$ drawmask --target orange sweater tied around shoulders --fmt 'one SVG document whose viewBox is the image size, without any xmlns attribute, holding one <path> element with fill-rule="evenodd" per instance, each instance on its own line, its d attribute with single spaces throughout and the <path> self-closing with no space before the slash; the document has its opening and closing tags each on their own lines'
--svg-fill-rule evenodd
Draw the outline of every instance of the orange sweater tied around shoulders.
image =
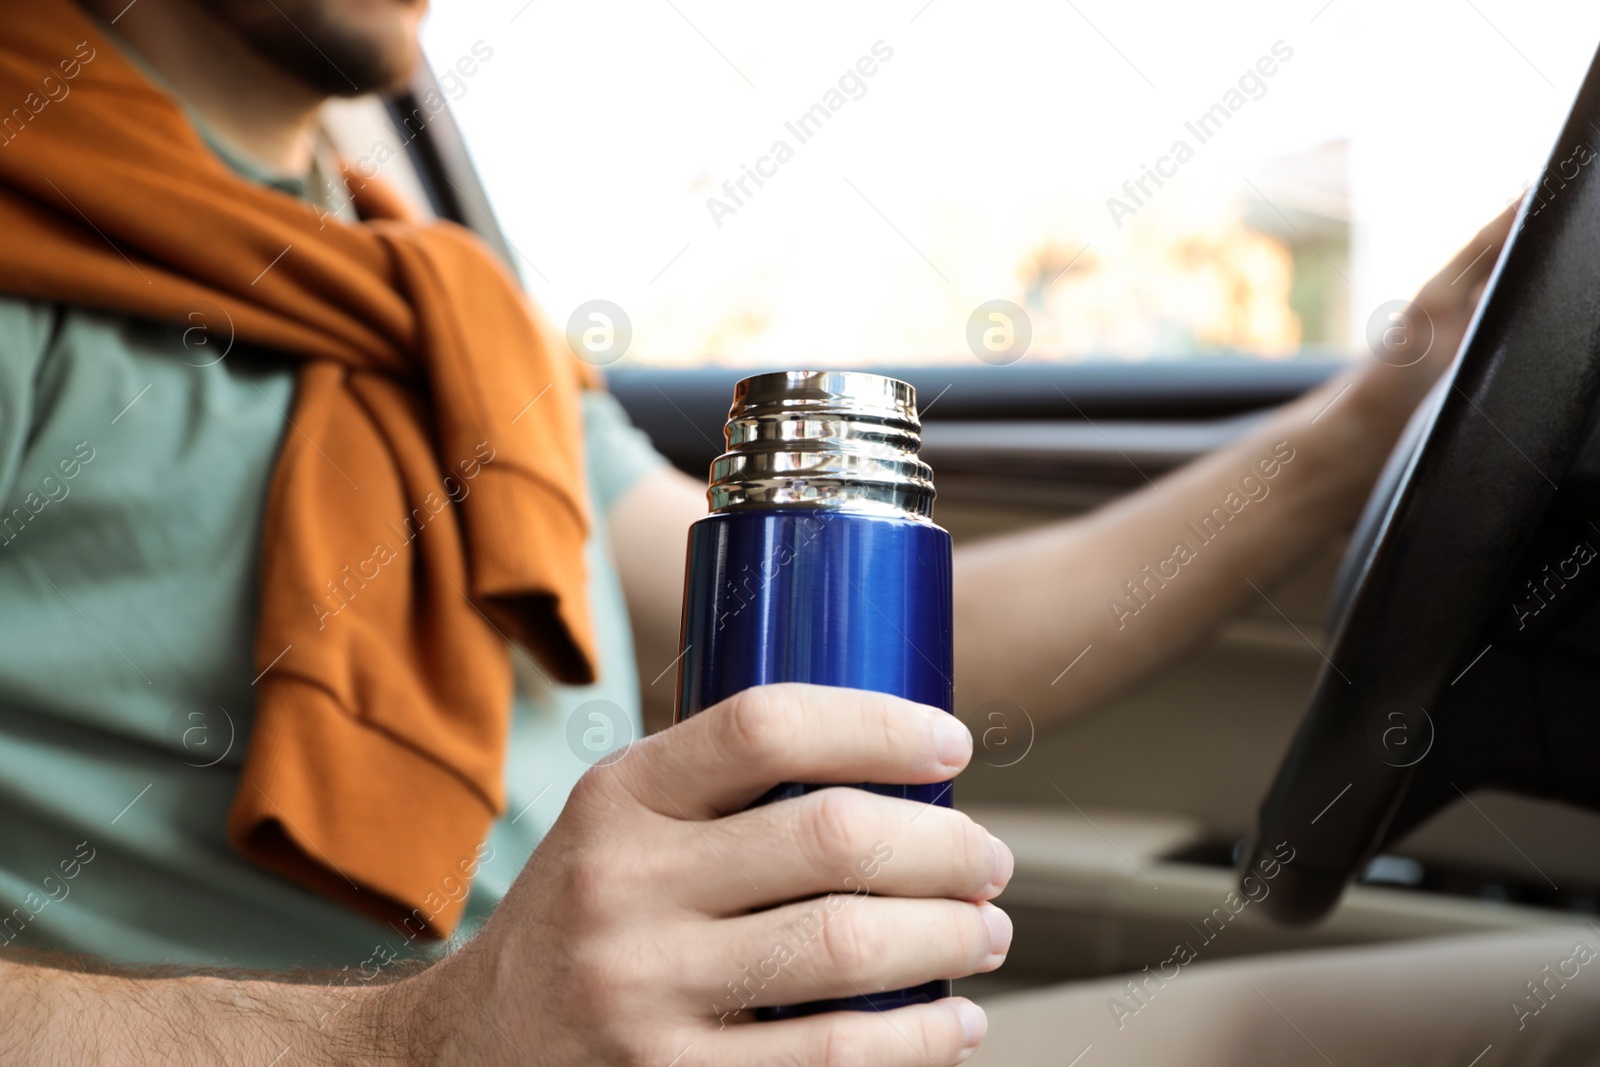
<svg viewBox="0 0 1600 1067">
<path fill-rule="evenodd" d="M 593 681 L 595 658 L 582 552 L 588 531 L 577 398 L 587 370 L 542 328 L 511 277 L 470 232 L 450 224 L 417 224 L 377 185 L 350 176 L 361 224 L 323 219 L 303 201 L 235 176 L 208 148 L 173 100 L 148 82 L 70 0 L 0 1 L 0 293 L 203 328 L 218 348 L 236 338 L 235 359 L 264 355 L 298 361 L 296 396 L 269 489 L 262 534 L 255 722 L 226 831 L 247 859 L 367 914 L 433 936 L 449 936 L 460 919 L 479 846 L 503 804 L 512 679 L 508 639 L 528 647 L 559 682 Z"/>
</svg>

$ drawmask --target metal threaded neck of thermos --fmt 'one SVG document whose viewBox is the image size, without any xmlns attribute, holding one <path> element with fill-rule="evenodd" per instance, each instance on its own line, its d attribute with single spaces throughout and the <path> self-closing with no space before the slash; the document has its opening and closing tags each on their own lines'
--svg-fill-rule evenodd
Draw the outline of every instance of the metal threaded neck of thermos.
<svg viewBox="0 0 1600 1067">
<path fill-rule="evenodd" d="M 760 374 L 736 384 L 725 430 L 726 450 L 711 466 L 708 499 L 713 513 L 750 509 L 809 507 L 930 517 L 935 493 L 931 468 L 917 457 L 921 429 L 913 386 L 882 375 L 850 371 L 790 371 Z"/>
</svg>

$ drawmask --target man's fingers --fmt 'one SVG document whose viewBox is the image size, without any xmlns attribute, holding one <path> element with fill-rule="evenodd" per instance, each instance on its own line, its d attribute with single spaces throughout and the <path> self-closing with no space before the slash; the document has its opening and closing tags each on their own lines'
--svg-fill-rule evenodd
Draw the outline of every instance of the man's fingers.
<svg viewBox="0 0 1600 1067">
<path fill-rule="evenodd" d="M 684 888 L 682 904 L 709 915 L 722 916 L 830 892 L 982 900 L 997 896 L 1009 880 L 1014 865 L 1009 849 L 961 812 L 846 787 L 829 788 L 699 825 L 706 839 L 691 838 L 673 856 L 682 866 L 682 877 L 666 881 Z M 741 878 L 706 879 L 695 875 L 720 855 L 735 856 L 758 888 Z"/>
<path fill-rule="evenodd" d="M 685 968 L 685 989 L 694 1003 L 713 1002 L 721 1010 L 801 1003 L 896 989 L 993 970 L 1002 963 L 1013 935 L 1010 919 L 995 905 L 931 899 L 904 899 L 836 894 L 716 923 L 718 935 L 692 950 L 697 961 Z"/>
<path fill-rule="evenodd" d="M 703 819 L 742 809 L 779 782 L 921 784 L 945 781 L 963 769 L 971 756 L 972 740 L 967 728 L 947 712 L 885 694 L 816 685 L 780 684 L 749 689 L 642 743 L 608 769 L 639 801 L 664 814 L 690 819 Z"/>
<path fill-rule="evenodd" d="M 1509 205 L 1485 225 L 1456 255 L 1443 273 L 1448 273 L 1451 284 L 1470 288 L 1470 283 L 1487 277 L 1493 267 L 1499 251 L 1510 234 L 1521 201 Z"/>
<path fill-rule="evenodd" d="M 1474 295 L 1492 271 L 1514 222 L 1518 205 L 1513 203 L 1488 223 L 1456 253 L 1454 257 L 1424 285 L 1418 296 L 1418 302 L 1425 305 L 1433 304 L 1436 311 L 1450 305 L 1472 307 L 1477 303 Z"/>
<path fill-rule="evenodd" d="M 981 1008 L 965 998 L 953 997 L 929 1004 L 915 1005 L 884 1012 L 842 1012 L 748 1026 L 730 1026 L 706 1040 L 707 1057 L 687 1061 L 725 1067 L 760 1063 L 766 1067 L 810 1067 L 819 1063 L 835 1067 L 949 1067 L 967 1060 L 987 1033 L 987 1020 Z"/>
<path fill-rule="evenodd" d="M 1502 243 L 1509 234 L 1521 205 L 1520 198 L 1503 208 L 1501 212 L 1482 227 L 1476 236 L 1475 243 L 1491 242 Z"/>
</svg>

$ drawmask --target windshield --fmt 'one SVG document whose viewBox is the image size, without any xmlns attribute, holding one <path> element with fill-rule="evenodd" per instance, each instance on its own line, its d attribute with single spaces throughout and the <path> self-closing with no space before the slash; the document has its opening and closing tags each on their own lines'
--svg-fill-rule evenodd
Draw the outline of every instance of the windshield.
<svg viewBox="0 0 1600 1067">
<path fill-rule="evenodd" d="M 1346 1 L 1149 3 L 917 0 L 891 5 L 817 2 L 798 9 L 707 0 L 647 0 L 617 8 L 510 0 L 497 5 L 437 5 L 426 30 L 428 51 L 531 290 L 558 323 L 594 299 L 623 308 L 632 332 L 628 362 L 675 366 L 721 363 L 758 367 L 968 361 L 1011 331 L 1027 331 L 1026 360 L 1145 359 L 1227 354 L 1275 359 L 1361 350 L 1369 321 L 1386 303 L 1407 297 L 1482 224 L 1536 179 L 1600 31 L 1600 10 L 1568 5 L 1556 20 L 1537 6 L 1476 1 L 1424 9 Z"/>
</svg>

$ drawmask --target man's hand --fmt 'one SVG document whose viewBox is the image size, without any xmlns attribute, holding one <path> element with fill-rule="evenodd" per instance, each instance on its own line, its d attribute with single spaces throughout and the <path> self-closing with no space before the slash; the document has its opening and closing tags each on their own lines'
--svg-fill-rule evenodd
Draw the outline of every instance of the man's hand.
<svg viewBox="0 0 1600 1067">
<path fill-rule="evenodd" d="M 1410 364 L 1405 358 L 1388 358 L 1383 345 L 1372 346 L 1373 359 L 1366 359 L 1355 377 L 1353 401 L 1366 412 L 1381 434 L 1396 435 L 1411 413 L 1455 357 L 1513 224 L 1518 204 L 1512 204 L 1481 229 L 1453 258 L 1422 286 L 1394 327 L 1405 344 L 1427 343 L 1426 353 Z"/>
<path fill-rule="evenodd" d="M 627 750 L 621 759 L 590 770 L 481 935 L 455 955 L 385 991 L 391 1025 L 440 1063 L 483 1065 L 795 1065 L 940 1067 L 966 1060 L 986 1032 L 982 1010 L 961 997 L 882 1013 L 846 1012 L 752 1025 L 755 1008 L 901 988 L 993 969 L 1003 961 L 1011 939 L 1011 921 L 991 903 L 1013 872 L 1010 850 L 961 813 L 850 788 L 830 789 L 748 810 L 747 806 L 777 782 L 922 784 L 947 780 L 964 768 L 973 752 L 968 730 L 945 712 L 881 694 L 803 685 L 751 689 Z"/>
<path fill-rule="evenodd" d="M 991 903 L 1013 873 L 1011 852 L 963 814 L 845 787 L 743 810 L 778 782 L 923 784 L 945 781 L 966 767 L 973 745 L 967 729 L 945 712 L 881 694 L 814 686 L 782 685 L 750 690 L 634 747 L 587 774 L 484 931 L 456 954 L 393 984 L 330 986 L 222 976 L 143 979 L 84 973 L 70 960 L 32 965 L 0 960 L 0 1059 L 6 1063 L 150 1064 L 266 1063 L 577 1067 L 730 1067 L 747 1064 L 841 1067 L 941 1067 L 967 1059 L 987 1030 L 983 1011 L 961 997 L 885 1012 L 842 1012 L 754 1025 L 754 1009 L 901 988 L 999 967 L 1011 942 L 1011 922 Z"/>
</svg>

